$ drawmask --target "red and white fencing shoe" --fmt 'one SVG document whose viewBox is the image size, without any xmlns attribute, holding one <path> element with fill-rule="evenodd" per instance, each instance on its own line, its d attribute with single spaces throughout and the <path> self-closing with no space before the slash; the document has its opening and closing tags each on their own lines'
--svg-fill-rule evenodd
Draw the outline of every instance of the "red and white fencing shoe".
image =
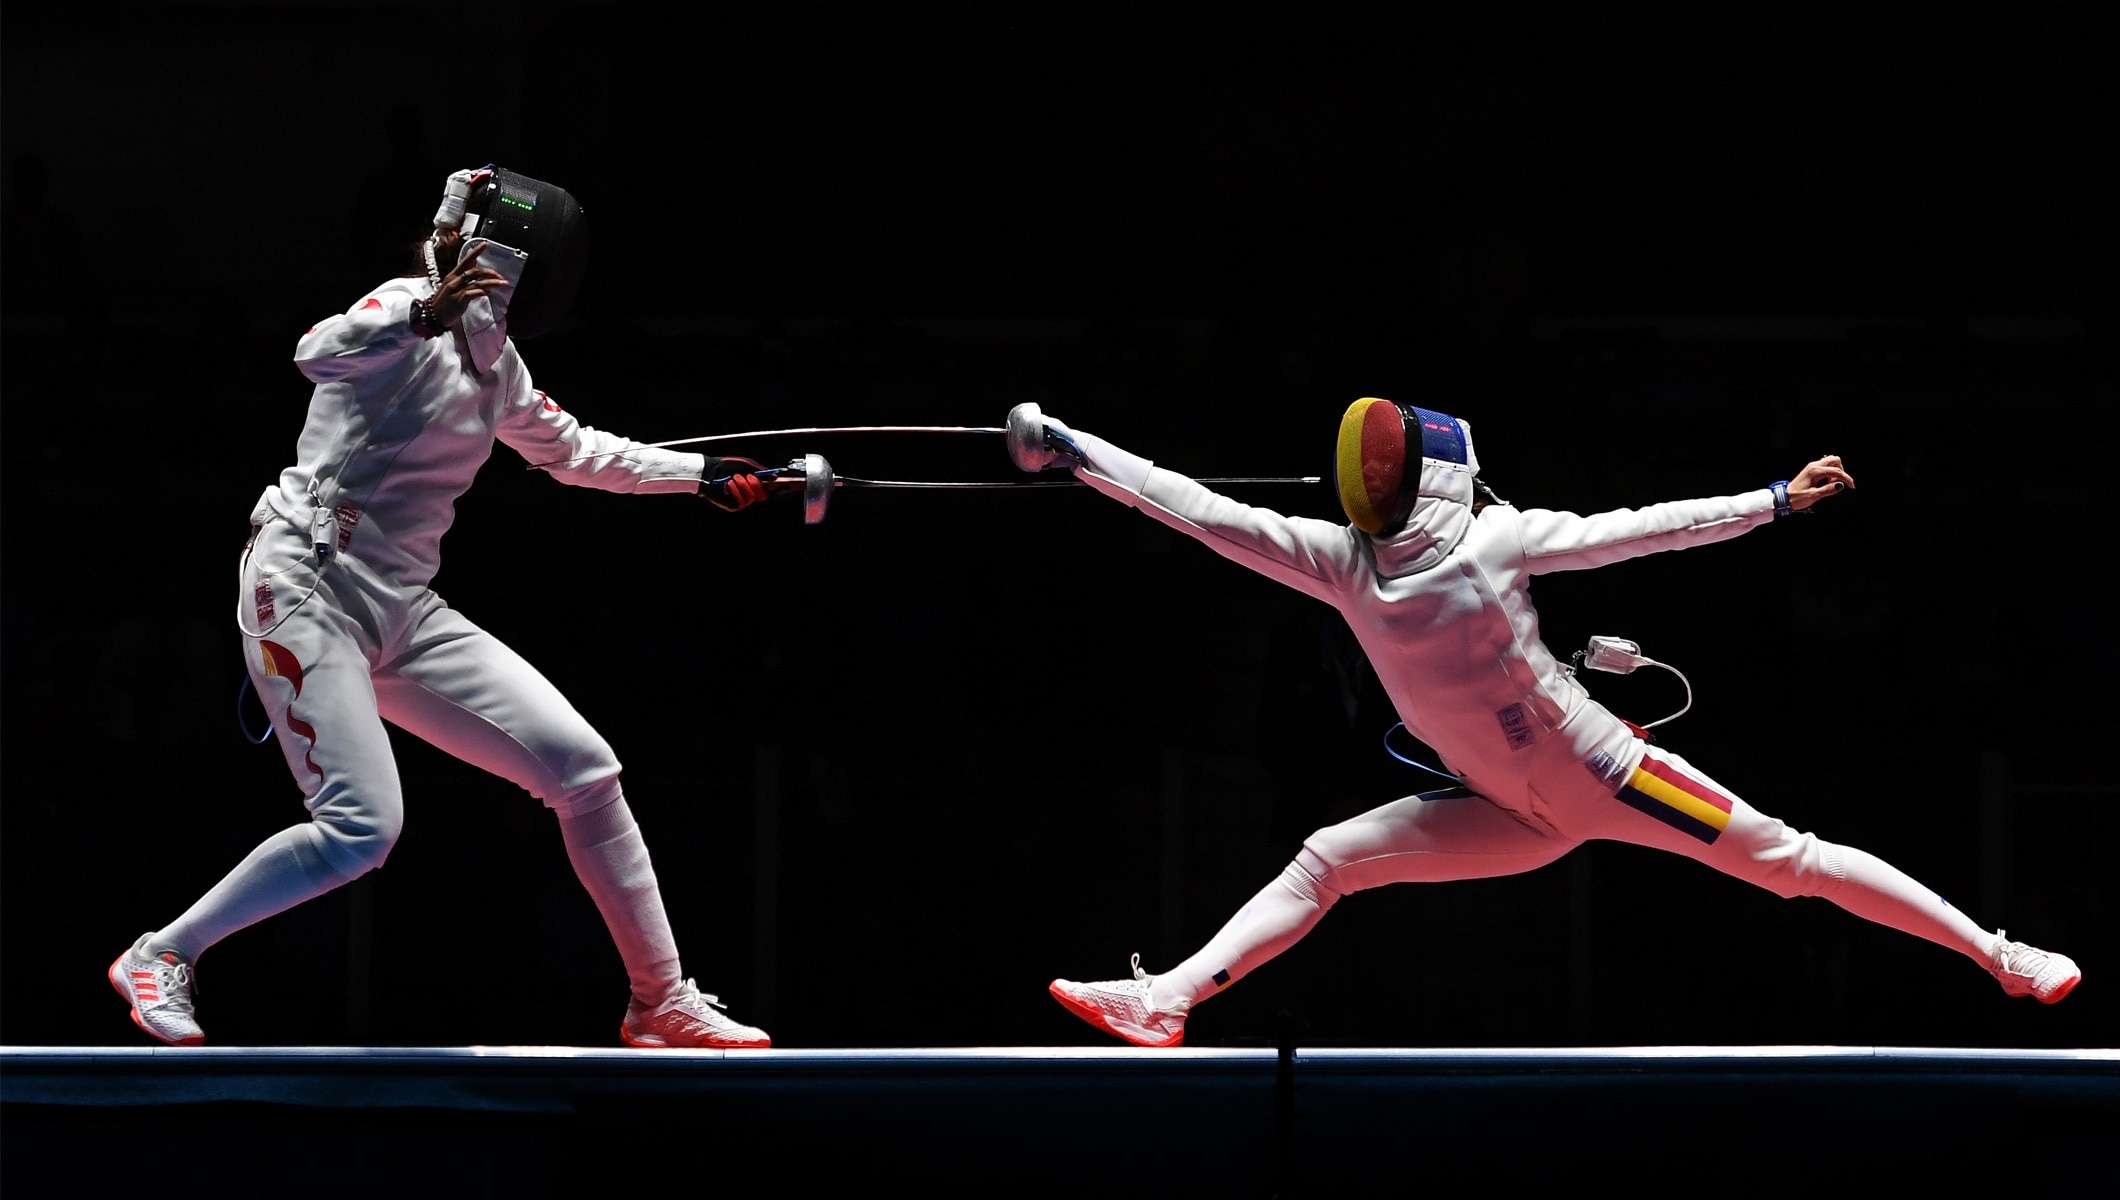
<svg viewBox="0 0 2120 1200">
<path fill-rule="evenodd" d="M 2081 971 L 2070 958 L 2009 940 L 1998 929 L 1998 941 L 1989 969 L 2009 996 L 2016 997 L 2029 995 L 2046 1004 L 2057 1003 L 2081 981 Z"/>
<path fill-rule="evenodd" d="M 639 1048 L 762 1049 L 771 1046 L 770 1037 L 760 1029 L 739 1023 L 721 1013 L 724 1007 L 715 995 L 700 992 L 693 981 L 687 978 L 672 997 L 652 1010 L 630 1006 L 622 1024 L 621 1036 L 626 1045 Z"/>
<path fill-rule="evenodd" d="M 193 965 L 173 952 L 147 953 L 145 946 L 149 935 L 144 935 L 110 965 L 107 975 L 113 987 L 130 1003 L 133 1022 L 149 1035 L 172 1045 L 201 1045 L 206 1040 L 193 1012 Z"/>
<path fill-rule="evenodd" d="M 1152 1000 L 1153 978 L 1140 967 L 1140 954 L 1132 955 L 1133 979 L 1085 983 L 1056 978 L 1048 990 L 1066 1008 L 1084 1020 L 1135 1045 L 1152 1048 L 1178 1047 L 1183 1043 L 1184 1023 L 1192 1003 L 1181 1000 L 1168 1007 L 1157 1007 Z"/>
</svg>

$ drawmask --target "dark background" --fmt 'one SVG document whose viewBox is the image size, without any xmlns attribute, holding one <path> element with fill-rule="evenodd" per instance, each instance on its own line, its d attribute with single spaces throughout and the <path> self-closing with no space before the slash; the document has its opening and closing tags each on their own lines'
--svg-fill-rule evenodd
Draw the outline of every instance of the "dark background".
<svg viewBox="0 0 2120 1200">
<path fill-rule="evenodd" d="M 1456 28 L 1314 16 L 1303 6 L 784 4 L 664 12 L 630 4 L 11 4 L 4 25 L 4 624 L 0 1042 L 139 1044 L 100 973 L 141 930 L 169 920 L 301 805 L 276 749 L 243 740 L 231 574 L 251 503 L 290 458 L 309 389 L 288 360 L 296 336 L 394 270 L 453 168 L 494 161 L 572 189 L 591 217 L 595 267 L 571 325 L 522 349 L 540 385 L 591 423 L 643 439 L 842 422 L 995 425 L 1021 400 L 1190 474 L 1326 474 L 1339 412 L 1364 394 L 1412 400 L 1468 419 L 1490 481 L 1513 503 L 1587 511 L 1758 487 L 1827 452 L 1844 455 L 1860 489 L 1732 543 L 1538 582 L 1547 639 L 1562 655 L 1605 632 L 1685 671 L 1696 701 L 1663 740 L 1770 814 L 1894 861 L 1990 926 L 2078 958 L 2089 981 L 2058 1009 L 2011 1000 L 1953 952 L 1639 848 L 1596 844 L 1530 876 L 1357 894 L 1297 948 L 1193 1017 L 1190 1045 L 1526 1046 L 1801 1043 L 2012 1047 L 2115 1046 L 2120 934 L 2113 877 L 2116 630 L 2110 586 L 2116 246 L 2113 88 L 2071 26 Z M 541 666 L 618 748 L 690 972 L 787 1047 L 1099 1043 L 1044 995 L 1046 981 L 1171 966 L 1282 866 L 1310 830 L 1430 783 L 1381 750 L 1393 717 L 1337 616 L 1090 492 L 841 492 L 827 521 L 561 488 L 500 450 L 462 503 L 436 589 Z M 542 808 L 511 786 L 401 738 L 408 827 L 385 870 L 223 942 L 202 965 L 202 1017 L 217 1044 L 615 1043 L 624 974 Z M 849 476 L 1012 479 L 998 438 L 816 437 L 734 447 L 769 461 L 818 451 Z M 1588 681 L 1621 714 L 1649 721 L 1684 703 L 1676 679 L 1649 671 Z M 1251 486 L 1246 500 L 1334 519 L 1330 487 Z"/>
</svg>

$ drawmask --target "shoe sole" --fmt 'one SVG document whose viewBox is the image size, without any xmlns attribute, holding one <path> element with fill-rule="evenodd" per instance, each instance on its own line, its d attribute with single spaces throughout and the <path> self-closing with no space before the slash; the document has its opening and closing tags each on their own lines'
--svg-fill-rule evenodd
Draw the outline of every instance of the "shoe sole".
<svg viewBox="0 0 2120 1200">
<path fill-rule="evenodd" d="M 1056 979 L 1049 987 L 1049 993 L 1073 1014 L 1090 1024 L 1133 1045 L 1155 1049 L 1180 1047 L 1183 1043 L 1184 1032 L 1182 1028 L 1170 1038 L 1160 1041 L 1152 1041 L 1140 1038 L 1117 1029 L 1107 1021 L 1101 1009 L 1078 1000 L 1062 988 Z"/>
<path fill-rule="evenodd" d="M 636 1039 L 621 1028 L 621 1040 L 627 1047 L 646 1049 L 735 1049 L 739 1050 L 766 1049 L 771 1047 L 770 1039 L 756 1042 L 706 1042 L 697 1046 L 683 1047 L 674 1047 L 663 1041 L 650 1041 Z"/>
<path fill-rule="evenodd" d="M 2081 981 L 2080 973 L 2062 985 L 2050 996 L 2040 998 L 2042 1003 L 2049 1004 L 2057 1003 L 2069 994 Z"/>
<path fill-rule="evenodd" d="M 107 970 L 106 977 L 120 996 L 128 1004 L 129 1014 L 134 1024 L 146 1034 L 169 1045 L 184 1046 L 204 1045 L 205 1040 L 203 1033 L 189 1038 L 177 1039 L 168 1037 L 154 1030 L 144 1023 L 130 989 L 122 980 L 120 969 L 129 951 L 120 953 Z"/>
</svg>

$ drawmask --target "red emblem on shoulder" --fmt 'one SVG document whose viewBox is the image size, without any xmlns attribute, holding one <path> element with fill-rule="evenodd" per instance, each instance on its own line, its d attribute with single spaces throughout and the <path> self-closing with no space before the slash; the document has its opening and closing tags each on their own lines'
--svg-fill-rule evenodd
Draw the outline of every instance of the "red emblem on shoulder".
<svg viewBox="0 0 2120 1200">
<path fill-rule="evenodd" d="M 368 297 L 358 306 L 356 311 L 372 309 L 380 309 L 383 307 L 379 299 L 372 297 Z"/>
<path fill-rule="evenodd" d="M 559 405 L 550 399 L 548 395 L 539 389 L 536 393 L 542 403 L 545 412 L 558 413 L 562 410 Z"/>
</svg>

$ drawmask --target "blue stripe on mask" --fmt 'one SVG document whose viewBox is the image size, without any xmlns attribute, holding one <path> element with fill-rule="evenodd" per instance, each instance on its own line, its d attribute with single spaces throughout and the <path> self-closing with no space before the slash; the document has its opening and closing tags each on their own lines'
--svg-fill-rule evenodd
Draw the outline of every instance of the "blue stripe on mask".
<svg viewBox="0 0 2120 1200">
<path fill-rule="evenodd" d="M 1467 454 L 1462 429 L 1456 419 L 1448 415 L 1409 405 L 1421 429 L 1421 454 L 1425 458 L 1462 465 L 1467 464 Z"/>
</svg>

